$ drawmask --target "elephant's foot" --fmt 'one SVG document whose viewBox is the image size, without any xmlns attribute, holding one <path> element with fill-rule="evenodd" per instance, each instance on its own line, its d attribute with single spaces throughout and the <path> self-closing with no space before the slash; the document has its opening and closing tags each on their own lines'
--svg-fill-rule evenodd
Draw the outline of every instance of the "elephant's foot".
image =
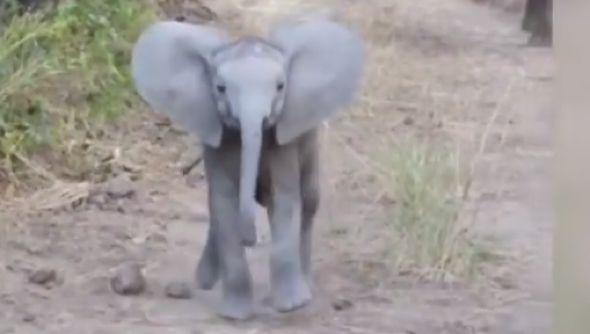
<svg viewBox="0 0 590 334">
<path fill-rule="evenodd" d="M 529 39 L 527 43 L 528 46 L 533 47 L 551 47 L 552 45 L 552 39 L 550 35 L 546 34 L 532 34 Z"/>
<path fill-rule="evenodd" d="M 293 275 L 276 281 L 276 285 L 273 287 L 272 296 L 273 307 L 279 312 L 291 312 L 306 306 L 311 301 L 312 297 L 310 288 L 305 278 L 300 275 Z"/>
<path fill-rule="evenodd" d="M 305 273 L 305 278 L 306 284 L 307 282 L 308 289 L 311 293 L 313 296 L 314 287 L 315 289 L 314 282 L 313 278 L 311 274 L 312 273 L 307 273 L 306 275 Z"/>
<path fill-rule="evenodd" d="M 224 296 L 224 297 L 220 306 L 218 310 L 218 316 L 225 319 L 235 321 L 243 321 L 248 320 L 254 317 L 254 305 L 252 297 L 244 294 L 228 294 Z"/>
<path fill-rule="evenodd" d="M 220 270 L 218 262 L 210 259 L 205 258 L 205 254 L 204 256 L 199 262 L 196 269 L 196 279 L 197 285 L 200 289 L 208 291 L 208 290 L 212 290 L 219 279 L 220 275 Z"/>
<path fill-rule="evenodd" d="M 536 23 L 534 21 L 530 16 L 526 16 L 522 21 L 521 25 L 521 29 L 526 32 L 532 32 Z"/>
</svg>

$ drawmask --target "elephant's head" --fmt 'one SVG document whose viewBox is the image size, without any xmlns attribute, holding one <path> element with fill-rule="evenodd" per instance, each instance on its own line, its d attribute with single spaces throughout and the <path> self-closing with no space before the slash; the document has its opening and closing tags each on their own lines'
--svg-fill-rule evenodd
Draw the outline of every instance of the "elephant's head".
<svg viewBox="0 0 590 334">
<path fill-rule="evenodd" d="M 136 88 L 140 95 L 152 108 L 169 116 L 179 127 L 197 134 L 205 145 L 216 148 L 220 146 L 224 127 L 240 129 L 242 144 L 240 191 L 240 213 L 242 218 L 239 229 L 245 244 L 254 244 L 256 237 L 254 215 L 256 203 L 254 197 L 263 132 L 265 128 L 275 127 L 277 144 L 283 145 L 312 129 L 336 113 L 351 101 L 359 83 L 362 71 L 363 55 L 361 40 L 357 35 L 340 24 L 318 16 L 312 19 L 283 23 L 272 30 L 268 39 L 246 37 L 234 41 L 223 31 L 210 27 L 172 21 L 156 22 L 143 32 L 134 46 L 132 54 L 132 75 Z"/>
</svg>

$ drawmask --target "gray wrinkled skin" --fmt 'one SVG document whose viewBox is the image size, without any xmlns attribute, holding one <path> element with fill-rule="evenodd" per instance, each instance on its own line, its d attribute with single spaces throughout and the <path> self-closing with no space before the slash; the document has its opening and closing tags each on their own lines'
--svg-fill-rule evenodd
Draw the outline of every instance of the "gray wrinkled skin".
<svg viewBox="0 0 590 334">
<path fill-rule="evenodd" d="M 247 36 L 233 41 L 225 32 L 215 28 L 172 21 L 158 22 L 145 29 L 134 46 L 132 53 L 132 76 L 139 95 L 155 110 L 166 114 L 177 126 L 198 135 L 203 144 L 205 171 L 209 189 L 208 199 L 211 219 L 207 242 L 196 272 L 199 287 L 211 290 L 219 278 L 222 283 L 222 299 L 220 315 L 228 319 L 245 320 L 253 315 L 252 280 L 244 249 L 256 242 L 255 209 L 257 203 L 267 208 L 271 226 L 272 242 L 270 262 L 272 300 L 276 311 L 287 312 L 303 307 L 311 300 L 310 281 L 311 233 L 319 199 L 317 126 L 334 116 L 351 102 L 360 83 L 364 59 L 360 37 L 343 25 L 320 16 L 311 16 L 305 19 L 285 22 L 272 29 L 267 39 Z"/>
<path fill-rule="evenodd" d="M 319 154 L 317 130 L 310 130 L 295 141 L 284 146 L 278 146 L 272 138 L 272 131 L 266 132 L 257 182 L 256 197 L 257 202 L 267 209 L 270 224 L 273 243 L 271 254 L 271 274 L 273 304 L 278 311 L 285 312 L 291 311 L 306 305 L 311 300 L 311 255 L 313 222 L 319 205 L 320 190 L 319 185 Z M 228 250 L 233 248 L 224 245 L 232 245 L 219 231 L 217 221 L 212 212 L 211 223 L 205 247 L 197 267 L 196 276 L 199 287 L 205 290 L 212 289 L 220 277 L 223 258 L 229 255 Z M 217 161 L 239 161 L 239 137 L 235 134 L 227 137 L 228 147 L 236 147 L 232 151 L 230 148 L 222 159 L 219 150 L 206 150 L 205 159 L 211 155 L 219 157 Z M 210 166 L 211 170 L 215 169 L 224 180 L 233 179 L 234 201 L 236 194 L 239 174 L 235 166 L 233 172 L 221 167 Z M 244 270 L 241 281 L 250 280 L 250 275 Z M 232 205 L 228 203 L 222 210 L 227 213 Z M 243 253 L 239 253 L 239 258 L 243 259 Z M 208 178 L 210 184 L 215 181 Z M 221 243 L 224 247 L 218 248 Z"/>
</svg>

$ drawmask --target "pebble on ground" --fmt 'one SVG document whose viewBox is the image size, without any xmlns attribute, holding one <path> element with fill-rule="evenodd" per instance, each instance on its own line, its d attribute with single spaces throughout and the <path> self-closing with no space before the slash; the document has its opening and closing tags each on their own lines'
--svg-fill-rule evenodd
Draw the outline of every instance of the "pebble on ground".
<svg viewBox="0 0 590 334">
<path fill-rule="evenodd" d="M 174 299 L 192 299 L 192 288 L 188 283 L 180 281 L 172 281 L 167 284 L 165 288 L 165 293 L 167 297 Z"/>
<path fill-rule="evenodd" d="M 110 280 L 110 287 L 116 294 L 128 296 L 133 295 L 138 295 L 142 293 L 146 290 L 146 281 L 141 270 L 141 268 L 138 264 L 130 263 L 121 266 Z"/>
<path fill-rule="evenodd" d="M 56 281 L 57 277 L 57 275 L 56 271 L 52 269 L 42 268 L 43 269 L 39 269 L 35 270 L 29 274 L 28 279 L 29 282 L 34 284 L 41 285 L 46 285 Z"/>
</svg>

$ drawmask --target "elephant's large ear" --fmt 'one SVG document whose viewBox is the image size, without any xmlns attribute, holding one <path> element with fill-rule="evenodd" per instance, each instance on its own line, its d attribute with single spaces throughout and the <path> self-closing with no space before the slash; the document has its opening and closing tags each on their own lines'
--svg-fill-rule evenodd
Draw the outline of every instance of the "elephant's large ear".
<svg viewBox="0 0 590 334">
<path fill-rule="evenodd" d="M 211 27 L 196 25 L 174 21 L 161 21 L 151 25 L 143 31 L 133 47 L 131 64 L 133 82 L 139 94 L 148 104 L 153 109 L 168 116 L 175 125 L 186 131 L 196 133 L 204 144 L 215 147 L 219 146 L 222 135 L 222 124 L 212 92 L 207 66 L 207 59 L 213 50 L 229 42 L 230 38 L 225 32 Z"/>
<path fill-rule="evenodd" d="M 277 123 L 276 129 L 277 141 L 279 145 L 287 143 L 305 132 L 310 130 L 337 113 L 351 101 L 358 87 L 362 74 L 364 60 L 363 47 L 360 36 L 340 23 L 336 22 L 326 16 L 316 15 L 302 20 L 283 23 L 271 31 L 269 41 L 284 50 L 290 59 L 290 71 L 288 77 L 287 92 L 284 110 Z"/>
</svg>

